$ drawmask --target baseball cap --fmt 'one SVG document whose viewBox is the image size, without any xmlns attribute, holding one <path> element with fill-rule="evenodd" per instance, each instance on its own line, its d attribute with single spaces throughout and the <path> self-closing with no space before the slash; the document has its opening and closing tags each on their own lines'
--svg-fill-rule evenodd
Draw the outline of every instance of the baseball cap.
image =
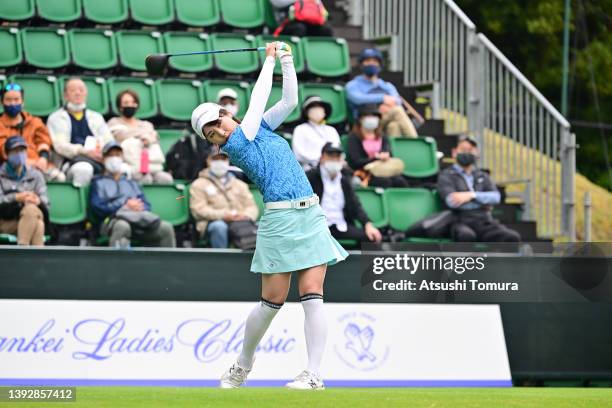
<svg viewBox="0 0 612 408">
<path fill-rule="evenodd" d="M 463 135 L 459 137 L 458 144 L 461 142 L 466 141 L 472 145 L 474 147 L 478 147 L 478 144 L 476 140 L 472 137 L 468 135 Z"/>
<path fill-rule="evenodd" d="M 332 154 L 337 153 L 335 154 L 340 154 L 344 153 L 344 152 L 340 144 L 336 143 L 328 142 L 323 146 L 322 150 L 322 154 Z"/>
<path fill-rule="evenodd" d="M 192 113 L 191 120 L 191 125 L 194 130 L 201 138 L 206 139 L 202 132 L 202 127 L 206 124 L 210 122 L 215 121 L 219 119 L 219 113 L 222 107 L 215 103 L 208 102 L 200 104 L 198 107 L 196 107 Z"/>
<path fill-rule="evenodd" d="M 238 99 L 238 95 L 236 91 L 231 88 L 223 88 L 218 92 L 217 97 L 217 101 L 219 101 L 223 98 L 227 98 L 226 97 L 234 99 Z"/>
<path fill-rule="evenodd" d="M 361 52 L 358 58 L 358 62 L 361 63 L 366 59 L 369 58 L 374 58 L 378 59 L 379 62 L 382 66 L 383 62 L 383 57 L 382 53 L 378 50 L 374 48 L 366 48 L 361 51 Z"/>
<path fill-rule="evenodd" d="M 114 148 L 119 148 L 122 152 L 123 150 L 120 144 L 117 142 L 113 140 L 105 144 L 102 152 L 103 156 L 107 155 L 110 150 Z"/>
<path fill-rule="evenodd" d="M 16 135 L 8 138 L 5 143 L 4 148 L 6 153 L 18 147 L 22 147 L 27 148 L 27 144 L 22 136 Z"/>
</svg>

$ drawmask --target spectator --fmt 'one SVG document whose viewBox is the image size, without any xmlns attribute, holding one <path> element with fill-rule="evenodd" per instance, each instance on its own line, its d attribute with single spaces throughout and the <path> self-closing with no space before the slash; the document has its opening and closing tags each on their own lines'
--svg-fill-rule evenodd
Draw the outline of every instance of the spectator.
<svg viewBox="0 0 612 408">
<path fill-rule="evenodd" d="M 101 234 L 110 236 L 109 245 L 117 247 L 125 247 L 129 246 L 132 236 L 148 244 L 161 247 L 176 247 L 174 228 L 170 223 L 160 220 L 158 216 L 150 212 L 150 205 L 137 181 L 127 179 L 122 173 L 122 147 L 114 140 L 105 145 L 102 152 L 104 161 L 105 171 L 103 175 L 96 176 L 91 184 L 90 199 L 92 209 L 94 214 L 104 221 L 101 227 Z"/>
<path fill-rule="evenodd" d="M 398 168 L 392 175 L 378 176 L 374 176 L 367 168 L 370 163 L 378 162 L 387 165 L 395 164 L 395 160 L 391 161 L 391 154 L 390 143 L 387 137 L 382 135 L 380 128 L 380 121 L 381 115 L 376 105 L 362 105 L 358 112 L 358 119 L 353 127 L 353 131 L 349 136 L 347 150 L 348 155 L 347 157 L 349 165 L 363 181 L 363 185 L 368 185 L 382 187 L 409 187 L 407 180 L 401 174 L 403 168 Z"/>
<path fill-rule="evenodd" d="M 16 135 L 8 138 L 4 144 L 4 153 L 8 160 L 0 168 L 0 233 L 17 234 L 18 245 L 33 245 L 40 246 L 44 245 L 45 217 L 43 213 L 47 213 L 49 204 L 47 194 L 47 187 L 42 173 L 35 168 L 27 165 L 27 152 L 28 146 L 23 137 Z"/>
<path fill-rule="evenodd" d="M 164 170 L 165 157 L 159 144 L 159 137 L 151 122 L 138 119 L 135 116 L 139 106 L 139 95 L 134 91 L 129 89 L 121 92 L 117 95 L 116 102 L 120 116 L 111 119 L 108 124 L 115 140 L 121 144 L 125 162 L 129 167 L 132 178 L 144 184 L 158 183 L 163 184 L 173 183 L 173 176 Z"/>
<path fill-rule="evenodd" d="M 310 170 L 306 174 L 314 191 L 320 198 L 322 208 L 326 216 L 328 225 L 332 236 L 338 239 L 354 239 L 364 242 L 373 241 L 379 243 L 383 237 L 380 232 L 370 221 L 355 193 L 351 183 L 351 174 L 346 171 L 342 171 L 344 163 L 343 158 L 343 151 L 340 144 L 326 143 L 322 149 L 320 165 Z M 359 221 L 364 227 L 360 228 L 355 225 L 355 221 Z"/>
<path fill-rule="evenodd" d="M 491 214 L 492 206 L 500 203 L 500 194 L 487 173 L 476 167 L 476 163 L 478 156 L 478 147 L 476 141 L 468 137 L 462 137 L 452 152 L 452 156 L 457 163 L 441 172 L 438 177 L 437 191 L 449 209 L 455 210 L 455 220 L 451 227 L 451 236 L 453 240 L 463 242 L 470 241 L 493 242 L 520 242 L 520 236 L 517 232 L 506 227 L 493 218 Z"/>
<path fill-rule="evenodd" d="M 238 114 L 240 106 L 239 107 L 238 94 L 231 88 L 223 88 L 218 92 L 217 97 L 218 104 L 223 107 L 223 108 L 234 116 Z"/>
<path fill-rule="evenodd" d="M 384 134 L 390 136 L 417 137 L 417 132 L 412 122 L 402 107 L 402 99 L 394 85 L 378 77 L 384 60 L 379 50 L 368 48 L 362 51 L 358 59 L 363 75 L 358 76 L 347 83 L 346 88 L 347 97 L 353 113 L 353 117 L 357 116 L 358 108 L 366 104 L 375 104 L 379 106 L 379 110 L 382 116 L 381 125 Z"/>
<path fill-rule="evenodd" d="M 331 115 L 331 105 L 317 96 L 312 96 L 306 99 L 302 107 L 302 119 L 305 121 L 294 129 L 292 141 L 292 148 L 295 155 L 305 171 L 318 165 L 321 155 L 321 150 L 326 143 L 341 144 L 337 130 L 333 127 L 325 124 L 325 120 Z"/>
<path fill-rule="evenodd" d="M 62 168 L 75 186 L 83 186 L 89 184 L 94 174 L 101 174 L 104 169 L 101 152 L 102 147 L 112 139 L 112 135 L 102 115 L 86 108 L 87 88 L 85 84 L 80 78 L 72 77 L 65 82 L 64 89 L 64 95 L 65 105 L 50 115 L 47 122 L 54 149 L 64 160 Z"/>
<path fill-rule="evenodd" d="M 273 7 L 276 20 L 279 24 L 278 28 L 274 31 L 275 36 L 279 35 L 296 36 L 301 38 L 307 36 L 322 36 L 333 37 L 333 32 L 330 26 L 326 24 L 328 13 L 323 4 L 322 0 L 303 0 L 301 9 L 295 9 L 296 0 L 269 0 Z"/>
<path fill-rule="evenodd" d="M 201 237 L 208 235 L 212 248 L 227 248 L 229 240 L 228 233 L 228 224 L 234 221 L 249 220 L 255 221 L 258 216 L 258 208 L 250 191 L 247 184 L 237 178 L 233 174 L 228 173 L 229 165 L 229 157 L 222 151 L 210 153 L 207 159 L 207 168 L 201 171 L 198 178 L 192 184 L 190 188 L 190 204 L 191 212 L 196 221 L 196 228 Z"/>
<path fill-rule="evenodd" d="M 24 90 L 19 84 L 13 83 L 9 83 L 3 87 L 0 93 L 0 98 L 2 101 L 4 113 L 0 117 L 0 162 L 6 161 L 7 157 L 4 153 L 3 145 L 9 136 L 19 135 L 23 137 L 27 144 L 27 165 L 38 169 L 44 176 L 46 180 L 60 181 L 61 182 L 65 181 L 65 175 L 51 163 L 50 158 L 51 147 L 52 143 L 47 128 L 44 124 L 41 119 L 23 110 L 24 103 Z"/>
</svg>

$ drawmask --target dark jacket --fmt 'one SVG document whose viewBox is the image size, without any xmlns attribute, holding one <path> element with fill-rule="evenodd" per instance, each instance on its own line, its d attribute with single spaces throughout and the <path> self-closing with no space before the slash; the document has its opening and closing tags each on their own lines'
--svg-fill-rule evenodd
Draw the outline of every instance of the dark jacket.
<svg viewBox="0 0 612 408">
<path fill-rule="evenodd" d="M 355 192 L 351 184 L 351 174 L 347 171 L 343 171 L 342 175 L 341 184 L 343 190 L 345 202 L 343 213 L 345 219 L 347 223 L 352 224 L 357 220 L 363 225 L 370 221 L 355 193 Z M 305 173 L 313 189 L 314 193 L 318 195 L 321 201 L 323 198 L 324 188 L 319 165 Z"/>
<path fill-rule="evenodd" d="M 175 179 L 193 180 L 197 178 L 199 173 L 206 165 L 206 160 L 212 145 L 193 133 L 182 137 L 171 147 L 166 156 L 166 167 Z"/>
<path fill-rule="evenodd" d="M 375 160 L 374 158 L 369 158 L 362 145 L 362 140 L 354 133 L 349 135 L 347 145 L 347 161 L 350 167 L 354 170 L 362 169 L 365 165 Z M 387 137 L 383 135 L 382 140 L 381 152 L 389 152 L 391 155 L 391 150 L 390 143 Z"/>
<path fill-rule="evenodd" d="M 41 202 L 40 207 L 45 214 L 49 207 L 49 202 L 46 183 L 41 172 L 34 168 L 29 166 L 25 166 L 25 173 L 20 180 L 14 180 L 10 178 L 7 169 L 8 163 L 4 163 L 0 168 L 0 219 L 14 219 L 19 217 L 19 212 L 24 205 L 16 201 L 16 193 L 25 192 L 33 192 L 39 197 Z"/>
<path fill-rule="evenodd" d="M 137 181 L 129 180 L 123 176 L 117 181 L 109 175 L 105 175 L 96 176 L 91 183 L 90 196 L 91 207 L 94 214 L 102 219 L 112 216 L 131 198 L 138 198 L 143 202 L 146 211 L 150 211 L 150 205 L 145 196 L 143 191 Z"/>
</svg>

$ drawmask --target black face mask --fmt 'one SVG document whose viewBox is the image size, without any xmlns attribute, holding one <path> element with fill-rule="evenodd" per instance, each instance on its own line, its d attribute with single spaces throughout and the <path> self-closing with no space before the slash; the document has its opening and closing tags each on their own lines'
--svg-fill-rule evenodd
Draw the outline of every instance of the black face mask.
<svg viewBox="0 0 612 408">
<path fill-rule="evenodd" d="M 475 155 L 471 153 L 458 153 L 456 157 L 457 162 L 458 162 L 460 166 L 466 167 L 475 163 L 476 159 Z"/>
<path fill-rule="evenodd" d="M 137 110 L 137 107 L 122 107 L 121 110 L 122 115 L 126 117 L 127 118 L 132 118 L 135 114 Z"/>
</svg>

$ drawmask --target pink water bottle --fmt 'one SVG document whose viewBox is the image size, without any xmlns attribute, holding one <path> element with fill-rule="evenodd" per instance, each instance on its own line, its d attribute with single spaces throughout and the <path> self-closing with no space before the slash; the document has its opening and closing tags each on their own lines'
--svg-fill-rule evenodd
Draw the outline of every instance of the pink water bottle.
<svg viewBox="0 0 612 408">
<path fill-rule="evenodd" d="M 143 174 L 148 174 L 149 172 L 149 161 L 150 163 L 148 149 L 143 147 L 141 151 L 140 164 L 140 172 Z"/>
</svg>

